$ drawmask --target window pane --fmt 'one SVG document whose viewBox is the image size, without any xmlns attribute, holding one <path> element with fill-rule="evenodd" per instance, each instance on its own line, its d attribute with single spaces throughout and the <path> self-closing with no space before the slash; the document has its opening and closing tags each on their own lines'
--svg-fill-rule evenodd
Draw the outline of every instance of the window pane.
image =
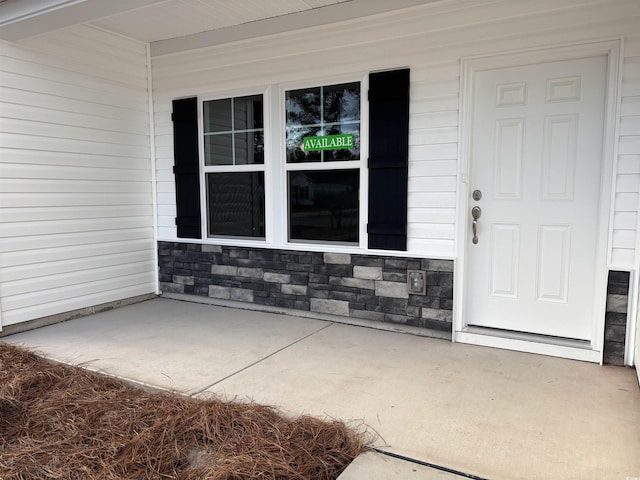
<svg viewBox="0 0 640 480">
<path fill-rule="evenodd" d="M 320 95 L 320 87 L 296 90 L 286 92 L 286 116 L 287 126 L 314 125 L 320 124 L 320 106 L 321 102 Z"/>
<path fill-rule="evenodd" d="M 253 95 L 255 96 L 250 96 L 234 98 L 234 130 L 263 129 L 263 110 L 262 95 Z"/>
<path fill-rule="evenodd" d="M 232 127 L 231 116 L 231 99 L 223 99 L 204 102 L 203 106 L 204 126 L 204 133 L 231 131 Z"/>
<path fill-rule="evenodd" d="M 232 138 L 231 134 L 218 134 L 216 135 L 207 135 L 204 139 L 204 155 L 205 165 L 229 165 L 233 164 Z"/>
<path fill-rule="evenodd" d="M 313 162 L 317 162 L 321 161 L 321 152 L 317 151 L 307 152 L 303 151 L 303 141 L 304 137 L 309 137 L 322 135 L 322 130 L 318 127 L 304 127 L 300 128 L 286 128 L 287 140 L 287 162 L 290 163 Z"/>
<path fill-rule="evenodd" d="M 288 178 L 289 196 L 289 218 L 290 240 L 312 240 L 346 242 L 357 242 L 359 237 L 359 206 L 358 202 L 359 188 L 359 170 L 334 170 L 332 171 L 311 171 L 289 172 Z"/>
<path fill-rule="evenodd" d="M 241 173 L 223 173 L 207 174 L 209 236 L 218 235 L 260 237 L 265 237 L 264 186 L 264 172 L 243 172 Z"/>
<path fill-rule="evenodd" d="M 262 131 L 257 131 L 255 132 L 251 132 L 235 133 L 235 165 L 254 164 L 264 164 L 264 136 Z"/>
<path fill-rule="evenodd" d="M 349 134 L 353 134 L 353 141 L 354 145 L 352 149 L 330 150 L 324 151 L 324 162 L 333 161 L 358 160 L 360 159 L 360 123 L 352 124 L 336 125 L 326 128 L 326 135 Z"/>
<path fill-rule="evenodd" d="M 360 120 L 360 83 L 353 83 L 327 86 L 323 88 L 323 108 L 324 122 L 327 123 L 351 121 L 356 121 Z"/>
</svg>

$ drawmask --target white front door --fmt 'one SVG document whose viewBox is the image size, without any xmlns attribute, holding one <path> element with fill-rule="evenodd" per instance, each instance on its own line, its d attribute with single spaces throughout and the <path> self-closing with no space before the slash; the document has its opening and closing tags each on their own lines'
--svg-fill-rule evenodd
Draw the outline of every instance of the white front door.
<svg viewBox="0 0 640 480">
<path fill-rule="evenodd" d="M 481 207 L 481 214 L 477 221 L 477 243 L 473 243 L 471 229 L 467 241 L 467 325 L 590 341 L 593 335 L 595 281 L 605 105 L 607 56 L 587 58 L 481 71 L 474 74 L 469 192 L 480 191 L 480 200 L 470 199 L 468 217 L 471 223 L 471 208 Z"/>
</svg>

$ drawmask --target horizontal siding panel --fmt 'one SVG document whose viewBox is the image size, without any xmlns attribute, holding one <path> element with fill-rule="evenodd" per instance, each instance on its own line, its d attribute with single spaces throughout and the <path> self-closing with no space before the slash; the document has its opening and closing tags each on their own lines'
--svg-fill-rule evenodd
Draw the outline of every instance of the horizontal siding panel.
<svg viewBox="0 0 640 480">
<path fill-rule="evenodd" d="M 126 194 L 120 194 L 116 195 L 112 194 L 82 193 L 16 193 L 8 194 L 0 193 L 0 204 L 4 207 L 43 207 L 50 206 L 55 207 L 92 205 L 93 206 L 122 205 L 144 205 L 149 203 L 149 195 L 144 193 Z"/>
<path fill-rule="evenodd" d="M 410 177 L 408 181 L 408 188 L 409 192 L 456 192 L 457 178 L 453 176 L 447 176 L 443 177 Z"/>
<path fill-rule="evenodd" d="M 49 221 L 52 217 L 58 220 L 77 220 L 103 218 L 147 217 L 152 216 L 152 205 L 123 205 L 125 206 L 88 207 L 84 206 L 66 207 L 46 207 L 26 208 L 22 207 L 14 208 L 0 208 L 0 223 L 29 222 Z"/>
<path fill-rule="evenodd" d="M 147 170 L 128 170 L 117 168 L 112 168 L 107 161 L 98 168 L 92 167 L 49 165 L 35 165 L 20 163 L 7 163 L 0 165 L 0 175 L 7 179 L 12 179 L 47 180 L 51 181 L 58 180 L 94 180 L 104 182 L 120 182 L 124 183 L 141 182 L 150 182 L 151 178 L 151 173 Z"/>
<path fill-rule="evenodd" d="M 135 176 L 139 174 L 134 171 L 139 170 L 145 172 L 144 175 L 149 175 L 149 158 L 138 158 L 118 157 L 106 155 L 97 155 L 68 152 L 61 152 L 13 149 L 7 148 L 2 148 L 2 162 L 0 162 L 0 176 L 4 172 L 4 168 L 12 168 L 6 165 L 17 164 L 21 164 L 28 168 L 28 166 L 36 166 L 97 168 L 99 172 L 108 169 L 117 169 L 126 170 L 128 175 Z"/>
<path fill-rule="evenodd" d="M 9 119 L 44 122 L 45 120 L 47 124 L 72 126 L 79 127 L 85 127 L 90 124 L 93 129 L 109 132 L 126 133 L 132 135 L 149 136 L 149 127 L 143 123 L 129 122 L 123 122 L 115 119 L 62 111 L 53 109 L 8 103 L 0 103 L 0 116 Z"/>
<path fill-rule="evenodd" d="M 636 193 L 616 193 L 615 198 L 615 212 L 638 212 L 638 205 L 639 195 Z"/>
<path fill-rule="evenodd" d="M 76 286 L 81 286 L 87 282 L 95 282 L 108 279 L 117 278 L 122 278 L 147 273 L 154 270 L 154 261 L 137 261 L 124 264 L 109 265 L 104 267 L 97 267 L 92 264 L 91 270 L 86 268 L 72 272 L 58 273 L 46 276 L 39 276 L 32 278 L 21 280 L 3 282 L 3 298 L 8 298 L 21 296 L 38 292 L 38 295 L 47 295 L 52 285 L 56 285 L 54 291 L 59 292 L 67 287 Z M 65 298 L 61 296 L 57 298 Z"/>
<path fill-rule="evenodd" d="M 88 262 L 93 266 L 93 259 L 100 257 L 128 258 L 130 254 L 144 259 L 153 252 L 149 249 L 148 237 L 143 238 L 99 243 L 100 242 L 89 243 L 82 245 L 65 245 L 60 247 L 48 248 L 43 244 L 41 248 L 19 251 L 13 251 L 6 255 L 0 255 L 0 268 L 2 268 L 2 278 L 13 279 L 26 278 L 22 272 L 28 269 L 33 270 L 29 265 L 36 265 L 46 273 L 54 267 L 57 271 L 73 271 L 76 265 L 86 267 Z"/>
<path fill-rule="evenodd" d="M 612 252 L 612 256 L 611 265 L 615 268 L 627 268 L 635 263 L 635 250 L 633 249 L 614 248 Z"/>
<path fill-rule="evenodd" d="M 631 192 L 631 193 L 640 191 L 640 174 L 619 174 L 617 177 L 616 191 L 622 193 Z"/>
<path fill-rule="evenodd" d="M 410 125 L 414 128 L 440 128 L 453 127 L 458 128 L 459 115 L 458 111 L 447 111 L 443 112 L 419 113 L 410 114 Z"/>
<path fill-rule="evenodd" d="M 454 258 L 455 254 L 455 242 L 452 240 L 424 239 L 412 238 L 408 238 L 407 241 L 408 250 L 416 252 L 428 252 L 429 256 L 432 257 Z"/>
<path fill-rule="evenodd" d="M 411 161 L 409 164 L 409 173 L 410 177 L 420 177 L 443 176 L 447 176 L 456 175 L 457 169 L 457 160 L 437 160 L 415 161 Z"/>
<path fill-rule="evenodd" d="M 148 227 L 153 227 L 152 219 L 143 217 L 125 217 L 123 218 L 111 218 L 76 220 L 58 220 L 35 222 L 22 222 L 3 225 L 3 235 L 5 238 L 12 237 L 18 237 L 32 235 L 53 235 L 82 232 L 103 231 L 107 231 Z"/>
<path fill-rule="evenodd" d="M 456 220 L 455 208 L 422 208 L 410 207 L 408 210 L 408 215 L 409 223 L 427 223 L 432 224 L 437 223 L 450 224 L 454 224 Z"/>
<path fill-rule="evenodd" d="M 618 174 L 640 174 L 640 154 L 638 155 L 625 155 L 619 156 L 618 163 Z"/>
<path fill-rule="evenodd" d="M 117 181 L 93 181 L 61 180 L 41 180 L 19 179 L 11 178 L 9 179 L 0 180 L 0 189 L 4 194 L 29 192 L 36 190 L 39 194 L 46 193 L 69 193 L 73 194 L 84 193 L 92 194 L 95 193 L 110 193 L 114 194 L 127 193 L 131 194 L 146 193 L 151 193 L 151 182 Z"/>
<path fill-rule="evenodd" d="M 58 138 L 69 140 L 78 140 L 99 143 L 134 146 L 142 146 L 148 150 L 149 140 L 147 135 L 134 135 L 126 133 L 106 131 L 96 128 L 92 125 L 89 127 L 84 127 L 44 123 L 41 121 L 36 121 L 2 118 L 0 116 L 0 131 L 11 134 L 22 134 L 26 131 L 31 136 Z"/>
<path fill-rule="evenodd" d="M 422 129 L 415 128 L 410 132 L 409 139 L 409 145 L 434 144 L 450 144 L 458 141 L 458 129 L 455 127 L 442 127 L 438 128 L 420 128 Z"/>
<path fill-rule="evenodd" d="M 455 207 L 456 203 L 456 194 L 452 192 L 437 192 L 421 193 L 409 192 L 408 197 L 408 206 L 416 208 L 427 207 Z"/>
<path fill-rule="evenodd" d="M 3 303 L 6 309 L 3 313 L 3 325 L 7 326 L 37 318 L 102 304 L 136 296 L 154 293 L 155 289 L 155 282 L 151 274 L 145 274 L 132 277 L 127 277 L 120 280 L 112 279 L 99 283 L 88 285 L 81 289 L 69 289 L 72 295 L 61 300 L 52 301 L 47 303 L 35 304 L 20 308 L 14 306 L 10 299 Z"/>
<path fill-rule="evenodd" d="M 624 136 L 620 137 L 619 144 L 619 154 L 623 155 L 640 154 L 640 131 L 638 135 L 628 136 Z"/>
<path fill-rule="evenodd" d="M 127 108 L 68 98 L 52 96 L 35 92 L 31 92 L 7 88 L 0 85 L 0 99 L 2 102 L 35 107 L 41 107 L 49 109 L 78 113 L 91 116 L 95 116 L 118 120 L 125 122 L 141 123 L 144 125 L 148 124 L 149 118 L 148 113 Z"/>
<path fill-rule="evenodd" d="M 86 232 L 52 235 L 42 235 L 26 237 L 16 237 L 0 238 L 0 254 L 11 252 L 17 252 L 41 249 L 48 249 L 62 247 L 97 244 L 109 242 L 122 242 L 140 240 L 147 240 L 150 246 L 153 236 L 153 230 L 149 228 L 135 228 L 127 230 L 123 229 L 108 231 Z M 0 259 L 0 263 L 5 261 Z"/>
<path fill-rule="evenodd" d="M 614 216 L 614 229 L 619 230 L 631 230 L 635 231 L 637 227 L 638 223 L 638 217 L 637 213 L 633 212 L 616 212 Z"/>
<path fill-rule="evenodd" d="M 150 152 L 148 147 L 126 145 L 111 143 L 101 143 L 88 140 L 80 140 L 50 137 L 43 137 L 31 136 L 27 133 L 21 134 L 14 134 L 0 133 L 0 144 L 13 149 L 24 149 L 89 154 L 112 156 L 118 156 L 134 158 L 149 158 Z"/>
<path fill-rule="evenodd" d="M 2 78 L 4 87 L 18 91 L 25 91 L 105 105 L 110 105 L 141 112 L 145 112 L 145 106 L 140 97 L 140 91 L 132 90 L 126 90 L 121 88 L 98 90 L 94 84 L 92 89 L 78 84 L 74 78 L 61 78 L 56 81 L 49 78 L 36 78 L 26 74 L 25 69 L 20 67 L 20 62 L 4 59 L 2 66 Z M 33 68 L 31 75 L 42 74 L 41 66 L 28 64 L 28 66 Z M 10 73 L 12 68 L 20 70 L 22 74 Z"/>
<path fill-rule="evenodd" d="M 458 144 L 442 144 L 440 145 L 414 145 L 409 147 L 409 155 L 410 161 L 423 160 L 441 160 L 456 159 L 458 155 Z"/>
<path fill-rule="evenodd" d="M 455 226 L 447 224 L 413 224 L 408 227 L 407 236 L 411 238 L 426 239 L 446 239 L 453 240 L 455 237 Z"/>
<path fill-rule="evenodd" d="M 615 230 L 613 236 L 613 248 L 617 248 L 634 249 L 636 245 L 636 232 L 632 230 Z"/>
<path fill-rule="evenodd" d="M 619 133 L 621 136 L 634 135 L 638 135 L 640 131 L 640 115 L 636 116 L 630 116 L 622 117 L 620 123 Z"/>
</svg>

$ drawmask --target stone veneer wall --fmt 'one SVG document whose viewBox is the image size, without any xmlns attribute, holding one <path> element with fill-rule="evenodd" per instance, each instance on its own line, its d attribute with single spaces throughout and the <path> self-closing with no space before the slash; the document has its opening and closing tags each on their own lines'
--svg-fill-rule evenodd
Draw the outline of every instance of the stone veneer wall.
<svg viewBox="0 0 640 480">
<path fill-rule="evenodd" d="M 605 322 L 604 363 L 609 364 L 623 366 L 624 362 L 626 331 L 627 314 L 629 294 L 630 273 L 622 271 L 610 271 L 608 279 L 606 315 Z"/>
<path fill-rule="evenodd" d="M 166 292 L 187 294 L 336 315 L 361 319 L 404 324 L 447 332 L 451 332 L 453 297 L 453 261 L 352 254 L 325 253 L 166 242 L 158 242 L 161 291 Z M 422 270 L 426 272 L 427 295 L 407 294 L 407 270 Z"/>
</svg>

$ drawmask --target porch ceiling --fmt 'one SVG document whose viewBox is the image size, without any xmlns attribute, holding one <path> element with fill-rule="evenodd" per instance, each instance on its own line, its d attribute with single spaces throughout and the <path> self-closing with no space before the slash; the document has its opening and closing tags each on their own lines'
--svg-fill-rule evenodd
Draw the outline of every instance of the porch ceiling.
<svg viewBox="0 0 640 480">
<path fill-rule="evenodd" d="M 434 0 L 309 0 L 175 0 L 0 0 L 0 39 L 16 41 L 76 24 L 89 24 L 151 44 L 152 54 L 159 55 L 212 45 L 332 23 L 440 1 Z"/>
</svg>

